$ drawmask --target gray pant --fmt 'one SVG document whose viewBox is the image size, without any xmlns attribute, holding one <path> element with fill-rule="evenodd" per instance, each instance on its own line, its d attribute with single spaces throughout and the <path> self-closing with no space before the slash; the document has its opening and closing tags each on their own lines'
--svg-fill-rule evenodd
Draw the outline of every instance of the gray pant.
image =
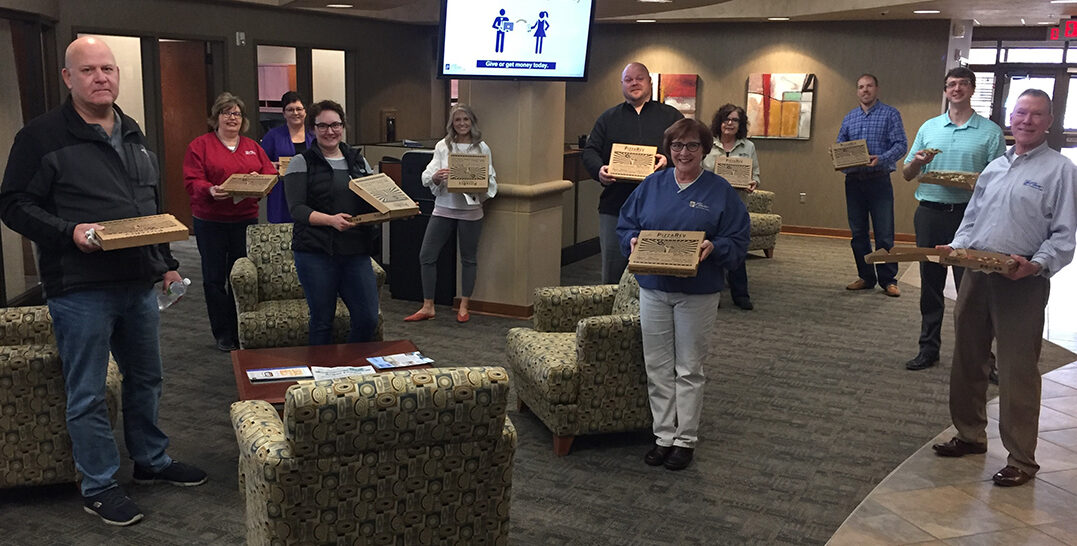
<svg viewBox="0 0 1077 546">
<path fill-rule="evenodd" d="M 628 263 L 628 258 L 622 254 L 616 230 L 619 216 L 599 213 L 599 234 L 602 264 L 602 283 L 607 284 L 617 284 Z"/>
<path fill-rule="evenodd" d="M 471 221 L 454 219 L 438 216 L 432 216 L 427 226 L 419 254 L 423 294 L 424 299 L 432 300 L 435 296 L 437 275 L 436 266 L 439 254 L 452 235 L 454 227 L 457 232 L 460 260 L 462 265 L 461 278 L 462 297 L 470 298 L 474 290 L 477 267 L 477 249 L 482 226 L 482 219 Z"/>
<path fill-rule="evenodd" d="M 640 288 L 640 314 L 645 366 L 648 380 L 648 393 L 653 419 L 653 430 L 657 445 L 694 448 L 697 442 L 705 379 L 703 364 L 708 355 L 709 341 L 713 335 L 720 293 L 706 294 L 671 293 Z"/>
</svg>

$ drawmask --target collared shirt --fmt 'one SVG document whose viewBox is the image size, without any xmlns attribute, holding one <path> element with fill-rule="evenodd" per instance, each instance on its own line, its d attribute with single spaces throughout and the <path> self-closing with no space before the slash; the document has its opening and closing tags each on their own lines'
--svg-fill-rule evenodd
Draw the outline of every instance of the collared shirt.
<svg viewBox="0 0 1077 546">
<path fill-rule="evenodd" d="M 981 172 L 991 161 L 1006 152 L 1004 133 L 995 123 L 975 113 L 964 125 L 958 126 L 951 121 L 947 112 L 926 121 L 920 128 L 905 161 L 910 163 L 918 151 L 929 148 L 935 148 L 941 150 L 930 163 L 923 166 L 922 172 L 945 171 Z M 944 203 L 966 203 L 971 197 L 973 192 L 964 189 L 933 184 L 919 183 L 914 196 L 917 200 Z"/>
<path fill-rule="evenodd" d="M 733 148 L 728 151 L 724 149 L 719 139 L 715 137 L 710 153 L 702 159 L 702 164 L 705 170 L 713 171 L 718 157 L 722 155 L 726 157 L 747 157 L 752 159 L 752 178 L 758 187 L 760 168 L 754 143 L 747 139 L 736 139 Z"/>
<path fill-rule="evenodd" d="M 614 143 L 652 146 L 661 147 L 665 130 L 674 123 L 683 118 L 682 114 L 673 107 L 650 99 L 643 104 L 639 112 L 626 101 L 603 112 L 596 121 L 581 155 L 582 161 L 593 179 L 598 181 L 600 168 L 608 163 Z M 628 196 L 639 185 L 632 181 L 621 181 L 605 186 L 600 196 L 599 209 L 600 214 L 617 215 Z"/>
<path fill-rule="evenodd" d="M 121 125 L 122 125 L 119 113 L 113 107 L 114 119 L 112 133 L 108 134 L 100 124 L 87 124 L 92 128 L 109 143 L 119 156 L 124 163 L 126 169 L 128 166 L 128 162 L 123 147 L 123 137 Z"/>
<path fill-rule="evenodd" d="M 860 167 L 843 170 L 846 174 L 876 172 L 883 174 L 894 171 L 896 162 L 906 152 L 908 144 L 900 113 L 896 109 L 877 100 L 866 112 L 859 106 L 848 113 L 843 119 L 837 138 L 837 143 L 862 139 L 866 140 L 869 154 L 878 156 L 876 167 Z"/>
<path fill-rule="evenodd" d="M 1067 158 L 1049 148 L 1045 142 L 1031 151 L 1018 155 L 1013 148 L 990 163 L 979 177 L 959 228 L 950 244 L 954 248 L 966 248 L 1027 256 L 1043 267 L 1039 275 L 1050 277 L 1071 261 L 1074 255 L 1077 224 L 1077 167 Z"/>
</svg>

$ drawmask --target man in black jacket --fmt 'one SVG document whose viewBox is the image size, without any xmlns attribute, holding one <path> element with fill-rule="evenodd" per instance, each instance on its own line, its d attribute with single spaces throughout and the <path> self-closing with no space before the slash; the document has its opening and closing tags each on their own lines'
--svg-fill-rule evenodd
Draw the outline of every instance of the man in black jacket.
<svg viewBox="0 0 1077 546">
<path fill-rule="evenodd" d="M 599 202 L 599 235 L 602 259 L 602 283 L 617 284 L 629 260 L 621 254 L 616 228 L 620 209 L 637 185 L 634 181 L 620 181 L 608 175 L 608 165 L 613 143 L 638 145 L 661 146 L 665 130 L 675 122 L 683 118 L 682 114 L 671 106 L 652 100 L 652 81 L 647 68 L 642 63 L 634 62 L 627 65 L 621 75 L 622 91 L 626 101 L 603 112 L 596 121 L 582 154 L 582 159 L 591 177 L 604 186 Z M 663 154 L 656 154 L 656 170 L 664 168 L 668 160 Z"/>
<path fill-rule="evenodd" d="M 153 284 L 161 278 L 164 288 L 181 278 L 167 244 L 137 247 L 104 253 L 87 235 L 89 230 L 102 228 L 97 222 L 160 213 L 159 178 L 156 158 L 147 148 L 139 126 L 115 105 L 120 73 L 110 48 L 97 37 L 80 37 L 67 48 L 62 76 L 71 96 L 62 106 L 30 122 L 16 135 L 0 190 L 0 216 L 9 227 L 37 243 L 38 266 L 63 367 L 67 402 L 66 415 L 76 466 L 83 477 L 81 484 L 85 510 L 114 525 L 130 525 L 142 519 L 142 512 L 117 484 L 114 475 L 121 464 L 105 401 L 105 381 L 110 350 L 123 374 L 123 420 L 127 450 L 135 463 L 134 480 L 139 483 L 165 482 L 184 486 L 199 485 L 207 480 L 205 472 L 167 456 L 168 437 L 156 426 L 163 374 L 158 339 L 159 317 Z"/>
</svg>

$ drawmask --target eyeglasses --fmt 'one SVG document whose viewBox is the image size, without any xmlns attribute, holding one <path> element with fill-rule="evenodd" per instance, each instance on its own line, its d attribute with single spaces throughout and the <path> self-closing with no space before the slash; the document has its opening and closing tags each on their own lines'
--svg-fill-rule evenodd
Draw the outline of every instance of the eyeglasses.
<svg viewBox="0 0 1077 546">
<path fill-rule="evenodd" d="M 723 123 L 738 123 L 739 125 L 740 120 L 739 118 L 727 118 L 723 120 Z"/>
<path fill-rule="evenodd" d="M 671 142 L 670 145 L 670 149 L 675 152 L 680 152 L 686 148 L 690 152 L 695 152 L 701 150 L 702 142 L 690 142 L 686 143 L 680 142 Z"/>
<path fill-rule="evenodd" d="M 221 111 L 219 115 L 226 118 L 242 118 L 244 114 L 240 111 L 225 112 Z"/>
<path fill-rule="evenodd" d="M 315 128 L 320 131 L 327 131 L 329 130 L 338 131 L 342 129 L 345 123 L 337 121 L 339 122 L 327 123 L 318 123 L 314 124 Z"/>
<path fill-rule="evenodd" d="M 305 111 L 305 108 L 301 107 L 295 107 L 291 108 L 287 108 L 284 110 L 286 114 L 287 113 L 292 114 L 301 113 Z"/>
<path fill-rule="evenodd" d="M 945 87 L 947 89 L 952 89 L 959 86 L 964 87 L 972 87 L 972 83 L 967 79 L 961 79 L 957 80 L 946 82 Z"/>
</svg>

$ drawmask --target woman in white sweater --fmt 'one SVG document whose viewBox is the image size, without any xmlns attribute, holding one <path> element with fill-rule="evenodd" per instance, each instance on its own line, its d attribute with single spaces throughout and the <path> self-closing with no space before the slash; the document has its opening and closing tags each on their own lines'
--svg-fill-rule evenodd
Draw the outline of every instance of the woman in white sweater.
<svg viewBox="0 0 1077 546">
<path fill-rule="evenodd" d="M 468 307 L 475 283 L 477 266 L 476 258 L 483 217 L 482 203 L 496 194 L 497 189 L 490 149 L 483 140 L 474 112 L 467 105 L 456 105 L 450 113 L 446 137 L 435 145 L 434 156 L 422 174 L 422 182 L 435 196 L 435 206 L 420 249 L 421 275 L 424 301 L 422 308 L 403 320 L 410 322 L 431 319 L 435 316 L 434 298 L 437 278 L 436 265 L 439 254 L 456 229 L 462 269 L 460 304 L 456 319 L 460 324 L 470 319 Z M 448 157 L 450 153 L 487 155 L 489 186 L 485 194 L 449 193 L 445 187 L 449 175 Z"/>
</svg>

